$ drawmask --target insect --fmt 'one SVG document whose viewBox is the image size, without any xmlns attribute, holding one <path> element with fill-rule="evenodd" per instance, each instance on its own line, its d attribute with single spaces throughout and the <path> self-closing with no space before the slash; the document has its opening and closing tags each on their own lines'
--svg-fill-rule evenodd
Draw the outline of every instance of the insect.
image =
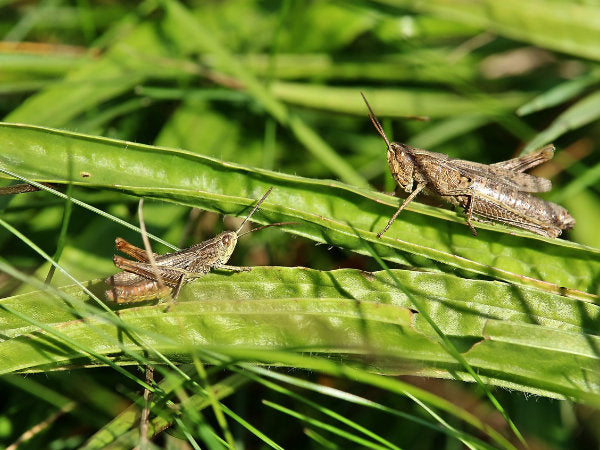
<svg viewBox="0 0 600 450">
<path fill-rule="evenodd" d="M 361 93 L 369 111 L 369 116 L 377 131 L 386 143 L 388 164 L 396 183 L 409 194 L 391 218 L 383 230 L 377 234 L 379 239 L 386 232 L 404 208 L 420 193 L 439 197 L 452 204 L 465 208 L 466 223 L 476 237 L 477 233 L 470 220 L 485 222 L 499 222 L 528 230 L 547 237 L 558 237 L 563 231 L 572 228 L 576 222 L 563 207 L 530 194 L 532 192 L 545 192 L 551 190 L 551 180 L 523 173 L 525 171 L 551 159 L 554 153 L 554 147 L 550 145 L 544 147 L 534 153 L 489 165 L 451 158 L 447 155 L 411 147 L 405 144 L 389 141 L 380 122 L 375 115 L 365 96 Z"/>
<path fill-rule="evenodd" d="M 233 252 L 239 238 L 251 232 L 273 226 L 294 224 L 290 222 L 275 223 L 255 228 L 243 234 L 239 234 L 244 225 L 248 221 L 271 192 L 272 186 L 257 203 L 236 231 L 225 231 L 212 238 L 186 249 L 162 255 L 154 254 L 155 266 L 151 262 L 149 256 L 145 249 L 137 247 L 120 238 L 116 238 L 115 245 L 118 250 L 135 259 L 135 262 L 115 254 L 113 260 L 115 265 L 123 271 L 104 280 L 111 288 L 105 292 L 107 299 L 114 302 L 125 303 L 148 300 L 164 296 L 172 293 L 173 300 L 177 298 L 182 285 L 207 274 L 210 270 L 219 268 L 238 272 L 252 270 L 248 267 L 230 266 L 226 264 Z"/>
</svg>

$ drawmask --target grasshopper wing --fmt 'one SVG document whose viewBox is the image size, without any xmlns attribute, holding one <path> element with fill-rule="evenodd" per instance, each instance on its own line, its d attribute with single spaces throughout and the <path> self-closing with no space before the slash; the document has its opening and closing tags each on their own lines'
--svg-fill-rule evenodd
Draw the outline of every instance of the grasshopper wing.
<svg viewBox="0 0 600 450">
<path fill-rule="evenodd" d="M 534 153 L 533 153 L 508 160 L 499 162 L 491 165 L 492 167 L 496 167 L 510 171 L 517 172 L 521 172 L 537 166 L 553 158 L 555 147 L 551 144 L 543 147 Z"/>
<path fill-rule="evenodd" d="M 463 160 L 452 160 L 452 162 L 465 176 L 482 176 L 490 178 L 520 191 L 525 192 L 546 192 L 550 190 L 552 186 L 551 180 L 523 173 L 524 171 L 534 167 L 552 158 L 554 152 L 554 148 L 551 144 L 534 153 L 489 165 L 482 164 Z"/>
</svg>

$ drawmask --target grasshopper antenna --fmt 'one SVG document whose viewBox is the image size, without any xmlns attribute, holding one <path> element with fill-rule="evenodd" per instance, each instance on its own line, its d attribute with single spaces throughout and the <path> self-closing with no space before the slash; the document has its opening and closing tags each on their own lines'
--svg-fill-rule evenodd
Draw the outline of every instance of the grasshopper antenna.
<svg viewBox="0 0 600 450">
<path fill-rule="evenodd" d="M 388 148 L 392 147 L 385 133 L 381 124 L 377 118 L 366 98 L 364 94 L 365 93 L 360 92 L 366 105 L 369 110 L 369 117 L 377 131 L 384 140 Z"/>
<path fill-rule="evenodd" d="M 269 224 L 254 228 L 240 235 L 238 235 L 238 238 L 242 238 L 241 237 L 253 232 L 261 230 L 267 228 L 276 226 L 291 225 L 297 225 L 301 223 L 299 222 L 277 222 L 279 223 L 275 223 Z"/>
<path fill-rule="evenodd" d="M 263 196 L 254 207 L 248 215 L 243 221 L 242 223 L 236 232 L 237 235 L 241 230 L 245 224 L 252 216 L 271 192 L 273 188 L 272 185 Z"/>
</svg>

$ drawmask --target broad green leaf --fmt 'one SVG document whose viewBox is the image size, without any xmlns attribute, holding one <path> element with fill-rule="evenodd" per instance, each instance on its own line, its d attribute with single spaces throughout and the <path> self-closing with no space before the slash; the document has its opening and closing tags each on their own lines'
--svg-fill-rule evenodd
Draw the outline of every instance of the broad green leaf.
<svg viewBox="0 0 600 450">
<path fill-rule="evenodd" d="M 44 345 L 43 354 L 45 358 L 52 358 L 52 348 L 54 343 L 58 344 L 58 359 L 64 361 L 68 353 L 72 351 L 76 354 L 85 356 L 90 355 L 105 363 L 109 363 L 124 374 L 130 375 L 122 369 L 104 355 L 105 350 L 111 353 L 110 346 L 115 344 L 119 350 L 126 352 L 126 356 L 135 355 L 135 347 L 141 345 L 144 351 L 149 349 L 151 353 L 158 355 L 159 347 L 164 351 L 166 345 L 167 353 L 176 352 L 170 356 L 178 361 L 184 361 L 189 353 L 206 355 L 208 363 L 219 365 L 223 363 L 228 365 L 234 362 L 214 352 L 218 347 L 210 346 L 190 347 L 191 342 L 186 336 L 186 332 L 173 334 L 174 341 L 160 330 L 161 326 L 139 327 L 134 323 L 125 321 L 120 317 L 111 316 L 88 307 L 76 298 L 81 296 L 76 289 L 69 288 L 64 293 L 58 292 L 61 298 L 67 299 L 69 303 L 55 301 L 57 291 L 52 291 L 52 295 L 44 297 L 51 302 L 53 308 L 75 312 L 75 317 L 83 317 L 83 320 L 70 320 L 66 323 L 67 329 L 72 324 L 84 324 L 90 333 L 82 332 L 87 336 L 91 335 L 97 338 L 91 340 L 75 338 L 61 324 L 56 328 L 32 317 L 27 312 L 23 311 L 22 304 L 17 304 L 14 309 L 7 298 L 7 303 L 2 303 L 2 309 L 15 317 L 21 318 L 25 322 L 41 328 L 53 342 L 49 345 Z M 376 375 L 369 374 L 362 369 L 355 369 L 336 363 L 332 366 L 328 361 L 305 357 L 289 351 L 279 352 L 259 350 L 252 350 L 253 347 L 246 347 L 249 352 L 250 360 L 276 357 L 298 367 L 305 367 L 329 373 L 333 370 L 340 371 L 353 379 L 377 386 L 386 388 L 403 395 L 410 395 L 435 407 L 440 408 L 458 417 L 490 435 L 496 442 L 503 442 L 506 446 L 506 441 L 498 434 L 469 413 L 459 408 L 447 401 L 413 386 L 397 380 L 388 380 Z M 364 334 L 367 329 L 365 328 L 366 318 L 365 313 L 359 308 L 360 329 L 358 334 Z M 381 310 L 381 304 L 377 309 L 386 324 L 396 315 L 390 315 Z M 175 319 L 176 324 L 169 319 L 170 325 L 164 324 L 174 332 L 175 325 L 187 327 L 181 320 Z M 348 341 L 341 344 L 344 352 L 351 356 L 356 353 L 357 349 L 347 348 Z M 222 348 L 229 353 L 241 347 L 228 345 Z M 302 299 L 292 299 L 291 307 L 296 308 L 299 304 L 303 303 Z M 189 329 L 196 337 L 200 336 L 192 330 L 200 331 L 202 327 L 197 324 Z M 112 336 L 113 332 L 107 332 L 106 324 L 115 328 L 117 339 Z M 155 313 L 160 310 L 164 312 L 165 305 L 152 306 Z M 129 358 L 121 356 L 119 360 L 119 364 L 127 364 Z M 297 286 L 297 277 L 292 273 L 291 286 Z M 329 339 L 326 333 L 314 337 L 318 340 Z M 268 312 L 269 308 L 263 310 L 259 299 L 254 299 L 258 301 L 256 305 L 262 312 Z M 223 297 L 219 295 L 215 303 L 216 307 L 224 301 Z M 326 319 L 321 325 L 332 319 L 334 324 L 341 324 L 333 315 L 331 319 Z M 244 325 L 250 325 L 257 321 L 243 319 Z M 288 313 L 283 313 L 295 323 L 299 323 Z M 279 330 L 277 339 L 287 339 Z M 307 312 L 311 318 L 315 315 L 309 308 Z M 274 271 L 275 279 L 280 279 L 280 274 Z M 347 320 L 346 314 L 342 313 L 342 321 Z M 180 302 L 172 307 L 186 306 Z M 93 346 L 98 346 L 102 349 L 99 353 Z M 20 341 L 21 337 L 17 337 L 10 342 Z M 276 341 L 270 340 L 272 342 L 264 341 L 268 346 Z M 352 306 L 353 316 L 358 311 Z M 133 343 L 134 347 L 130 347 L 125 341 Z M 362 277 L 365 273 L 359 272 L 355 274 Z M 158 362 L 166 361 L 162 355 Z M 158 346 L 153 345 L 155 341 L 161 342 Z M 272 290 L 271 295 L 276 294 L 276 290 Z M 328 299 L 318 299 L 328 303 Z M 208 317 L 213 317 L 213 313 L 208 313 Z M 374 350 L 373 346 L 369 345 L 369 350 Z M 123 315 L 124 310 L 119 312 L 119 316 Z M 42 297 L 36 296 L 39 300 L 43 301 Z M 240 301 L 233 302 L 239 306 Z M 144 323 L 149 324 L 148 320 L 143 320 Z M 68 295 L 69 291 L 76 296 Z M 217 288 L 213 293 L 219 293 Z M 336 333 L 331 338 L 335 340 Z M 139 362 L 137 356 L 133 359 Z M 146 359 L 145 364 L 151 363 Z M 159 316 L 165 318 L 164 313 Z M 79 364 L 86 361 L 79 360 Z M 168 363 L 174 368 L 173 363 Z M 297 269 L 291 269 L 293 273 Z M 194 307 L 188 302 L 188 306 Z M 405 321 L 401 317 L 399 321 Z M 244 356 L 243 360 L 249 359 Z M 53 368 L 50 366 L 43 369 Z M 24 299 L 22 295 L 19 299 Z M 234 309 L 238 308 L 234 304 Z M 303 329 L 301 334 L 305 334 Z M 6 361 L 10 363 L 10 358 Z M 349 328 L 347 331 L 352 332 Z M 400 312 L 404 309 L 400 308 Z"/>
<path fill-rule="evenodd" d="M 274 191 L 255 216 L 258 222 L 300 221 L 302 225 L 290 227 L 290 231 L 320 242 L 324 242 L 369 255 L 363 241 L 369 242 L 384 259 L 404 264 L 421 265 L 424 257 L 447 265 L 519 284 L 535 286 L 540 289 L 586 298 L 597 298 L 600 267 L 600 254 L 598 250 L 557 239 L 542 238 L 526 232 L 495 224 L 477 224 L 479 235 L 473 238 L 461 215 L 412 202 L 382 239 L 375 237 L 398 206 L 398 200 L 389 196 L 328 180 L 311 179 L 247 167 L 202 156 L 185 151 L 154 147 L 31 126 L 4 124 L 0 126 L 1 168 L 37 181 L 73 182 L 78 185 L 116 190 L 137 195 L 154 197 L 233 215 L 245 215 L 249 205 L 262 196 L 269 186 L 274 186 Z"/>
<path fill-rule="evenodd" d="M 400 293 L 388 272 L 367 273 L 349 269 L 326 272 L 296 268 L 270 267 L 237 274 L 211 273 L 199 281 L 185 286 L 179 301 L 166 312 L 166 305 L 149 302 L 118 309 L 120 325 L 104 319 L 105 313 L 94 313 L 79 302 L 69 305 L 52 294 L 38 291 L 0 300 L 0 328 L 5 339 L 0 343 L 0 373 L 11 373 L 97 361 L 81 350 L 87 348 L 125 363 L 131 362 L 121 351 L 121 346 L 135 352 L 139 344 L 129 336 L 134 332 L 157 349 L 178 361 L 188 361 L 193 348 L 204 348 L 226 353 L 231 349 L 242 348 L 262 350 L 290 349 L 351 359 L 358 355 L 369 356 L 366 367 L 390 374 L 408 373 L 447 377 L 452 374 L 467 379 L 462 369 L 443 349 L 434 333 L 412 308 L 412 296 L 417 297 L 434 320 L 479 374 L 490 383 L 553 396 L 563 395 L 592 403 L 600 402 L 600 379 L 597 375 L 598 356 L 594 349 L 599 338 L 593 325 L 600 313 L 598 305 L 526 288 L 487 281 L 466 280 L 452 275 L 396 270 L 392 271 L 411 295 Z M 63 343 L 47 331 L 36 331 L 36 325 L 15 315 L 11 311 L 51 326 L 70 340 Z M 68 287 L 64 292 L 81 301 L 88 298 L 76 287 Z M 99 292 L 105 287 L 100 283 L 91 283 L 92 291 Z M 527 364 L 534 354 L 543 364 Z M 70 346 L 71 341 L 79 343 L 77 348 Z"/>
<path fill-rule="evenodd" d="M 425 300 L 426 312 L 437 319 L 437 323 L 445 334 L 480 337 L 488 319 L 519 321 L 587 333 L 597 333 L 591 323 L 600 317 L 600 307 L 596 304 L 503 283 L 466 279 L 447 274 L 393 270 L 394 274 L 398 277 L 409 293 Z M 216 301 L 223 296 L 235 302 L 255 298 L 332 298 L 341 297 L 392 305 L 411 309 L 413 305 L 409 297 L 394 287 L 393 280 L 383 272 L 374 274 L 346 269 L 328 272 L 283 268 L 274 268 L 254 268 L 250 274 L 243 273 L 235 275 L 236 283 L 224 283 L 229 277 L 225 275 L 211 274 L 203 278 L 201 283 L 193 283 L 184 287 L 182 291 L 183 298 L 192 301 Z M 57 308 L 56 300 L 29 293 L 1 300 L 8 306 L 21 309 L 25 312 L 35 311 L 35 317 L 46 323 L 62 322 L 77 319 L 75 312 L 62 308 Z M 3 318 L 1 330 L 10 338 L 32 331 L 30 324 L 7 313 Z M 414 324 L 419 331 L 433 335 L 425 321 L 417 317 Z M 102 297 L 106 286 L 100 281 L 88 285 L 96 294 Z M 80 299 L 85 299 L 76 287 L 64 291 Z"/>
</svg>

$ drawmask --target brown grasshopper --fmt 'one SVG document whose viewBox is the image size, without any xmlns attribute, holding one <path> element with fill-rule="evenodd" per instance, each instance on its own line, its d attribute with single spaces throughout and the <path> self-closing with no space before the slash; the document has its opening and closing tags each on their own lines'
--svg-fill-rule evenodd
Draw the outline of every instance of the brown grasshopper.
<svg viewBox="0 0 600 450">
<path fill-rule="evenodd" d="M 447 155 L 415 148 L 402 143 L 390 142 L 363 93 L 362 96 L 369 110 L 369 116 L 376 129 L 386 143 L 389 166 L 396 183 L 409 194 L 381 232 L 377 235 L 379 239 L 389 228 L 403 209 L 421 192 L 433 196 L 437 196 L 450 203 L 464 208 L 467 224 L 475 237 L 477 233 L 471 222 L 473 220 L 484 222 L 499 222 L 528 230 L 547 237 L 558 237 L 563 230 L 567 230 L 575 226 L 575 221 L 563 207 L 530 194 L 530 192 L 545 192 L 551 190 L 551 180 L 523 173 L 523 172 L 553 158 L 554 148 L 551 144 L 534 153 L 489 165 L 451 158 Z"/>
<path fill-rule="evenodd" d="M 205 275 L 212 269 L 225 269 L 237 272 L 252 270 L 250 268 L 225 265 L 234 251 L 238 238 L 246 234 L 268 227 L 293 223 L 289 222 L 276 223 L 258 227 L 240 235 L 240 231 L 271 192 L 272 186 L 257 203 L 236 231 L 225 231 L 212 238 L 186 249 L 162 255 L 154 254 L 155 265 L 153 265 L 146 250 L 133 245 L 118 237 L 115 243 L 117 249 L 135 259 L 136 261 L 129 260 L 118 255 L 113 258 L 114 264 L 124 271 L 115 274 L 104 281 L 112 288 L 106 291 L 107 299 L 114 302 L 125 303 L 148 300 L 164 296 L 172 292 L 173 299 L 177 298 L 182 285 Z"/>
</svg>

